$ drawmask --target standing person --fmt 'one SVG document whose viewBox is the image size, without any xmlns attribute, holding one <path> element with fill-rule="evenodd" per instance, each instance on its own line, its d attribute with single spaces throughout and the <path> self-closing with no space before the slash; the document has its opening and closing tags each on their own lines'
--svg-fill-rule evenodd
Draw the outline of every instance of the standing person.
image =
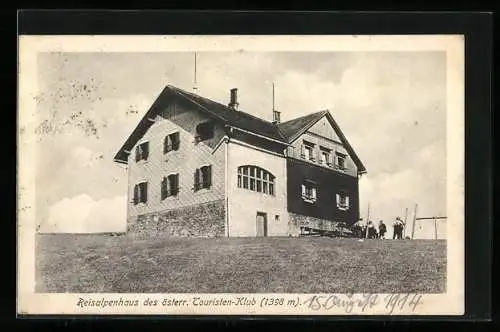
<svg viewBox="0 0 500 332">
<path fill-rule="evenodd" d="M 355 237 L 361 238 L 362 236 L 362 218 L 360 218 L 355 224 L 354 222 L 352 229 Z"/>
<path fill-rule="evenodd" d="M 399 239 L 403 239 L 403 235 L 405 224 L 403 220 L 399 219 L 400 223 L 399 238 Z"/>
<path fill-rule="evenodd" d="M 368 223 L 367 228 L 368 226 L 368 238 L 371 239 L 376 237 L 376 231 L 373 222 L 370 220 Z"/>
<path fill-rule="evenodd" d="M 379 223 L 379 238 L 381 239 L 385 239 L 385 234 L 387 230 L 386 226 L 382 220 L 380 220 Z"/>
<path fill-rule="evenodd" d="M 393 239 L 397 239 L 399 236 L 400 223 L 399 220 L 401 218 L 397 217 L 393 223 Z"/>
<path fill-rule="evenodd" d="M 394 230 L 393 239 L 402 239 L 403 225 L 403 223 L 399 216 L 397 217 L 393 227 L 394 227 Z"/>
</svg>

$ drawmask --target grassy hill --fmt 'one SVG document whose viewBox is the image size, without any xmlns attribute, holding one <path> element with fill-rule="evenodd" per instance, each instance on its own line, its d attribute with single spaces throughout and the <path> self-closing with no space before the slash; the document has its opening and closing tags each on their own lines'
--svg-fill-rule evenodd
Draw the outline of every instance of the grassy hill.
<svg viewBox="0 0 500 332">
<path fill-rule="evenodd" d="M 38 234 L 36 242 L 36 292 L 81 292 L 184 293 L 322 293 L 371 292 L 378 293 L 409 292 L 432 293 L 445 292 L 446 276 L 446 242 L 442 240 L 370 240 L 319 238 L 291 238 L 171 239 L 138 240 L 123 236 L 46 234 Z"/>
</svg>

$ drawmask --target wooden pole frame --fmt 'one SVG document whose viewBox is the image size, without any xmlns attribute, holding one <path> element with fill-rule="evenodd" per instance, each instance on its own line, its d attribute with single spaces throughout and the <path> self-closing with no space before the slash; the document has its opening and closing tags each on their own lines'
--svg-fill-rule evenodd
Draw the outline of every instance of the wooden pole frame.
<svg viewBox="0 0 500 332">
<path fill-rule="evenodd" d="M 412 226 L 412 231 L 411 238 L 413 241 L 414 237 L 415 229 L 415 224 L 417 217 L 417 212 L 418 204 L 415 204 L 414 216 Z"/>
<path fill-rule="evenodd" d="M 368 226 L 370 214 L 370 204 L 368 203 L 367 213 L 366 226 L 365 234 L 365 238 L 368 238 Z"/>
<path fill-rule="evenodd" d="M 432 220 L 434 224 L 434 237 L 436 241 L 437 239 L 437 220 L 442 219 L 447 219 L 447 217 L 439 216 L 435 216 L 431 217 L 425 217 L 415 218 L 415 220 Z"/>
</svg>

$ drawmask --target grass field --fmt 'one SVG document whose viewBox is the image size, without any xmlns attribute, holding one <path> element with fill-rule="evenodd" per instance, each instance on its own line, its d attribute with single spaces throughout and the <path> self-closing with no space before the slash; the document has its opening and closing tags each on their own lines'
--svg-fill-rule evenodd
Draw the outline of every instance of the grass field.
<svg viewBox="0 0 500 332">
<path fill-rule="evenodd" d="M 410 292 L 433 293 L 445 292 L 446 276 L 446 242 L 442 240 L 366 240 L 362 242 L 355 239 L 303 238 L 170 239 L 136 240 L 126 236 L 82 235 L 39 235 L 37 237 L 36 257 L 36 292 L 77 292 L 192 293 L 270 293 L 320 293 L 373 292 L 377 293 Z"/>
</svg>

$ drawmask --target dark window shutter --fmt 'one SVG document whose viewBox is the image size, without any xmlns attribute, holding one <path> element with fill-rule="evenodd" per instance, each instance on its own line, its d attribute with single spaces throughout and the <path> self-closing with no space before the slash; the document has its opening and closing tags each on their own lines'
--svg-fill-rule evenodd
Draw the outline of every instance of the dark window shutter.
<svg viewBox="0 0 500 332">
<path fill-rule="evenodd" d="M 135 185 L 134 188 L 133 198 L 133 202 L 134 204 L 138 204 L 139 194 L 139 189 L 138 185 Z"/>
<path fill-rule="evenodd" d="M 147 203 L 147 183 L 145 182 L 139 184 L 139 202 Z"/>
<path fill-rule="evenodd" d="M 180 145 L 180 136 L 179 132 L 177 132 L 172 135 L 172 149 L 174 150 L 178 150 Z"/>
<path fill-rule="evenodd" d="M 163 177 L 163 179 L 161 183 L 161 198 L 162 200 L 166 198 L 167 196 L 167 178 Z"/>
<path fill-rule="evenodd" d="M 147 161 L 149 154 L 149 142 L 146 142 L 143 147 L 143 151 L 144 159 L 146 159 Z"/>
<path fill-rule="evenodd" d="M 211 166 L 207 166 L 206 173 L 206 182 L 207 188 L 211 187 L 212 183 L 212 168 Z"/>
<path fill-rule="evenodd" d="M 136 162 L 141 160 L 141 155 L 140 151 L 141 149 L 140 144 L 138 147 L 137 145 L 135 152 Z"/>
<path fill-rule="evenodd" d="M 199 188 L 199 177 L 200 169 L 196 169 L 194 173 L 194 189 L 196 192 Z"/>
<path fill-rule="evenodd" d="M 179 176 L 180 175 L 176 174 L 172 176 L 172 195 L 177 195 L 179 190 Z"/>
</svg>

